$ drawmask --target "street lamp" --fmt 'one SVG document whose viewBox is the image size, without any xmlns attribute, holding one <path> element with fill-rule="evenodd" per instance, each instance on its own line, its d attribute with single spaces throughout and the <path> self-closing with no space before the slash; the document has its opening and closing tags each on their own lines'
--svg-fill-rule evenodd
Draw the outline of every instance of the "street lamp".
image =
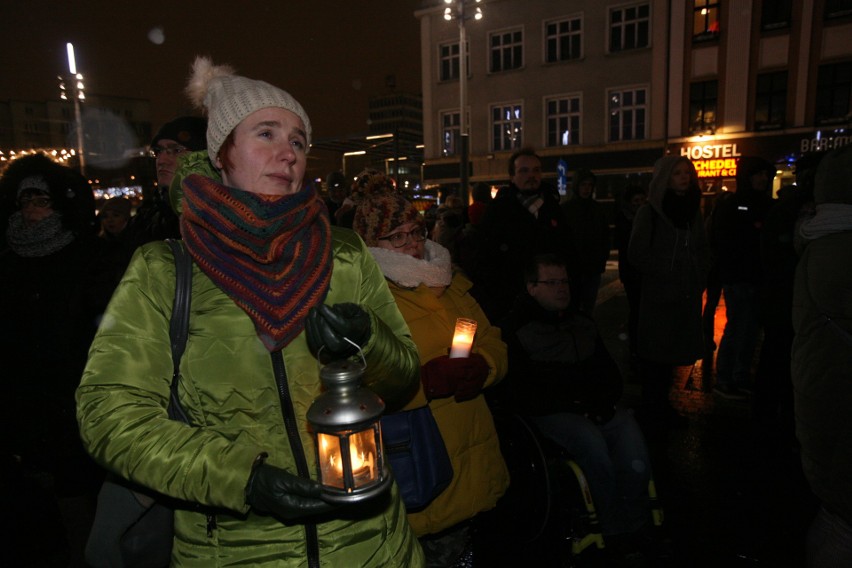
<svg viewBox="0 0 852 568">
<path fill-rule="evenodd" d="M 479 21 L 483 16 L 482 8 L 477 5 L 473 13 L 466 13 L 466 5 L 471 4 L 480 4 L 482 0 L 443 0 L 447 5 L 444 11 L 444 19 L 448 21 L 454 19 L 458 20 L 459 36 L 459 65 L 460 101 L 460 196 L 466 207 L 469 201 L 469 137 L 468 122 L 466 118 L 467 94 L 467 56 L 465 20 L 472 18 Z"/>
<path fill-rule="evenodd" d="M 73 43 L 66 43 L 69 74 L 67 77 L 59 76 L 60 86 L 60 98 L 68 101 L 69 93 L 73 100 L 75 116 L 77 144 L 77 150 L 81 174 L 85 175 L 85 158 L 83 142 L 84 138 L 83 133 L 83 125 L 81 117 L 80 103 L 85 100 L 85 96 L 83 79 L 83 75 L 77 72 L 76 61 Z"/>
</svg>

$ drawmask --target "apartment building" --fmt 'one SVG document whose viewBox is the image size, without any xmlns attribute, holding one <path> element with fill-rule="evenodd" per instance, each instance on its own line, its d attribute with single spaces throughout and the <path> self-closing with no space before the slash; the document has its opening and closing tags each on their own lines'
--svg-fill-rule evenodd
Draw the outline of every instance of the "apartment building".
<svg viewBox="0 0 852 568">
<path fill-rule="evenodd" d="M 852 97 L 852 0 L 646 0 L 629 2 L 598 0 L 467 0 L 466 15 L 481 7 L 484 18 L 464 20 L 467 51 L 467 71 L 463 88 L 460 79 L 459 19 L 445 20 L 446 7 L 454 17 L 458 1 L 429 0 L 416 12 L 421 24 L 424 136 L 424 185 L 457 186 L 460 175 L 460 99 L 465 88 L 469 141 L 470 182 L 504 183 L 508 179 L 507 160 L 515 148 L 533 145 L 542 155 L 546 176 L 555 180 L 579 168 L 590 168 L 599 174 L 599 196 L 615 195 L 629 181 L 647 182 L 655 160 L 666 153 L 688 154 L 700 169 L 708 191 L 731 183 L 738 155 L 760 155 L 779 164 L 779 182 L 790 178 L 789 167 L 802 152 L 849 143 Z"/>
</svg>

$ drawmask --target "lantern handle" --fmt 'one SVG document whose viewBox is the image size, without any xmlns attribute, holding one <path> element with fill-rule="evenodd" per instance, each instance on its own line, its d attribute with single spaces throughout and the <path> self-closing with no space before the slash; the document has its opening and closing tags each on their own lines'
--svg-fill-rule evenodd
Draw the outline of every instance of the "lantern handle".
<svg viewBox="0 0 852 568">
<path fill-rule="evenodd" d="M 355 342 L 344 336 L 343 340 L 350 344 L 357 349 L 358 353 L 363 365 L 363 369 L 366 370 L 367 366 L 366 358 L 362 349 L 360 345 Z M 325 348 L 325 345 L 321 345 L 317 351 L 316 357 L 318 366 L 318 371 L 322 369 L 321 351 Z"/>
</svg>

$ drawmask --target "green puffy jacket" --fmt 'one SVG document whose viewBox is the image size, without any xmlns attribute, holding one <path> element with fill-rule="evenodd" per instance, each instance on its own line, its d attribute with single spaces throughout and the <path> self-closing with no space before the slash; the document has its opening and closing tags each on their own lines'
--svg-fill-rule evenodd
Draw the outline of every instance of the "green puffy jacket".
<svg viewBox="0 0 852 568">
<path fill-rule="evenodd" d="M 274 518 L 253 513 L 246 504 L 244 492 L 254 458 L 262 452 L 269 452 L 267 463 L 296 473 L 296 454 L 305 454 L 312 477 L 316 477 L 314 446 L 305 417 L 307 409 L 320 391 L 317 364 L 302 333 L 282 351 L 288 386 L 302 449 L 291 450 L 270 354 L 258 339 L 251 319 L 194 265 L 189 339 L 181 364 L 180 400 L 195 427 L 168 419 L 166 411 L 172 372 L 168 331 L 174 295 L 175 271 L 172 253 L 164 242 L 155 242 L 139 248 L 111 301 L 92 347 L 77 396 L 79 425 L 84 444 L 96 461 L 115 473 L 163 493 L 216 510 L 216 526 L 209 535 L 205 512 L 177 511 L 172 562 L 174 566 L 307 566 L 307 541 L 305 524 L 285 524 Z M 371 314 L 373 334 L 364 350 L 368 365 L 365 382 L 393 407 L 405 401 L 419 385 L 419 355 L 382 274 L 359 238 L 350 231 L 333 228 L 334 268 L 326 304 L 355 302 Z M 422 553 L 407 523 L 396 485 L 385 496 L 339 509 L 321 519 L 316 526 L 322 566 L 422 566 Z"/>
</svg>

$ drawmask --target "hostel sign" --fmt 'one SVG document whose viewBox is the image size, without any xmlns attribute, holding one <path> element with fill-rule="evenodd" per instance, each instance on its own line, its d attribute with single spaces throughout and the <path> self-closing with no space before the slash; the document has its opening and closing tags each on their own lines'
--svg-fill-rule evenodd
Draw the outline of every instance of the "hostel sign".
<svg viewBox="0 0 852 568">
<path fill-rule="evenodd" d="M 739 151 L 735 142 L 725 144 L 708 144 L 685 146 L 680 149 L 681 155 L 689 158 L 696 169 L 699 178 L 735 177 L 737 169 L 737 159 L 742 155 Z"/>
</svg>

